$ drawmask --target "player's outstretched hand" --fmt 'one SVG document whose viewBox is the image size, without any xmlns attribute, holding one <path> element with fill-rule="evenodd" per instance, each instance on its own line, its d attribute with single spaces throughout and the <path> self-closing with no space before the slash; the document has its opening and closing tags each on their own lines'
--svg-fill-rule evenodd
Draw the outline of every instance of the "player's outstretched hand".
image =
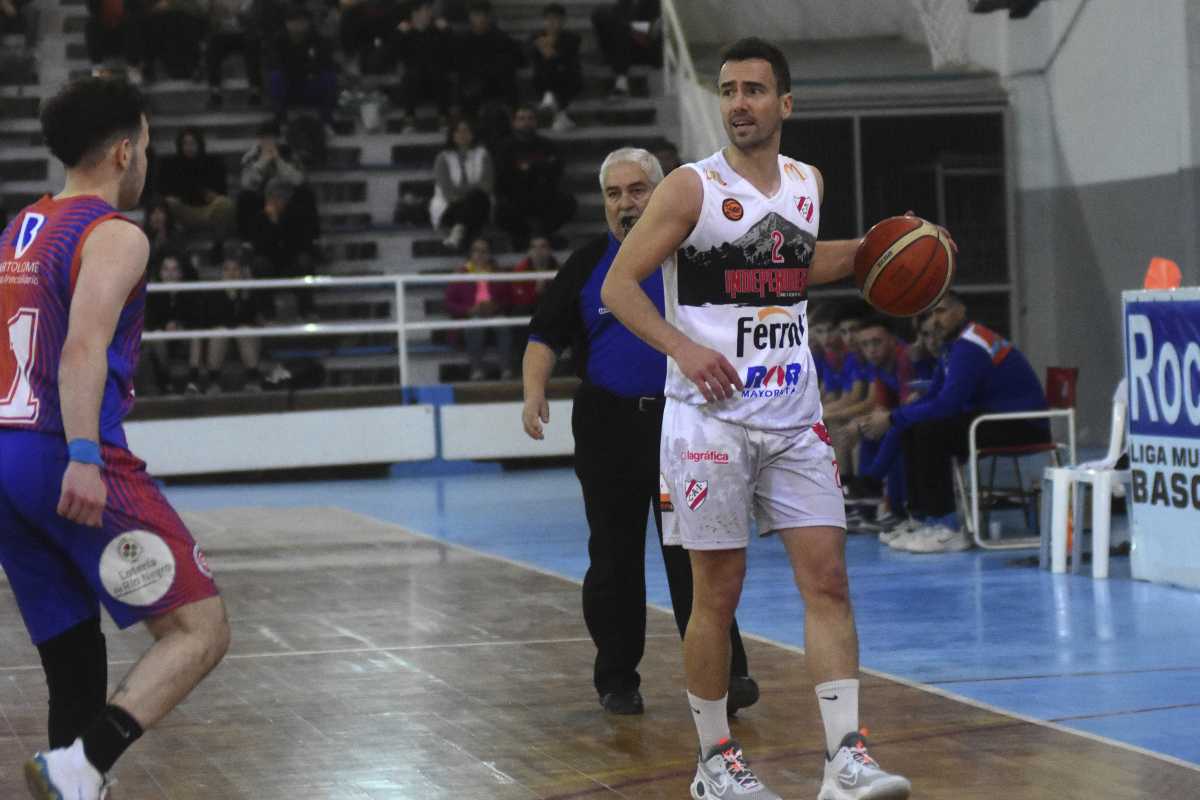
<svg viewBox="0 0 1200 800">
<path fill-rule="evenodd" d="M 680 369 L 696 386 L 708 402 L 728 399 L 743 389 L 743 383 L 731 363 L 719 352 L 702 346 L 690 340 L 672 355 Z"/>
<path fill-rule="evenodd" d="M 106 500 L 106 488 L 98 466 L 72 461 L 68 465 L 63 478 L 60 500 L 57 509 L 58 514 L 76 523 L 94 527 L 100 527 Z"/>
<path fill-rule="evenodd" d="M 531 397 L 525 400 L 522 415 L 523 427 L 528 436 L 536 440 L 543 440 L 544 436 L 542 424 L 549 422 L 550 412 L 547 400 L 543 397 Z"/>
</svg>

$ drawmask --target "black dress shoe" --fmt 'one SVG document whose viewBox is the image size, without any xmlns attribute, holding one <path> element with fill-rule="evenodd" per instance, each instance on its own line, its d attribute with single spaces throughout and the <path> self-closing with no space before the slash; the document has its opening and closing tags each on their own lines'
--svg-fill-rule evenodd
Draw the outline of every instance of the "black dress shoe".
<svg viewBox="0 0 1200 800">
<path fill-rule="evenodd" d="M 754 705 L 758 700 L 760 695 L 758 686 L 755 680 L 748 676 L 731 676 L 727 700 L 727 715 L 734 716 L 738 710 Z"/>
<path fill-rule="evenodd" d="M 604 695 L 600 698 L 600 703 L 606 711 L 613 714 L 622 715 L 639 715 L 644 713 L 643 698 L 637 689 L 624 692 L 611 692 Z"/>
</svg>

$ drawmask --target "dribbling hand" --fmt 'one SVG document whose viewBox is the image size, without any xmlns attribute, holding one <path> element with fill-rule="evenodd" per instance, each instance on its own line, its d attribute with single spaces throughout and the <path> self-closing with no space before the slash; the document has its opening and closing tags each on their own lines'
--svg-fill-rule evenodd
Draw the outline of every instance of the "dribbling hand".
<svg viewBox="0 0 1200 800">
<path fill-rule="evenodd" d="M 63 478 L 60 498 L 57 509 L 58 514 L 73 522 L 93 527 L 100 527 L 105 506 L 107 491 L 98 466 L 72 461 L 68 465 Z"/>
<path fill-rule="evenodd" d="M 945 237 L 949 243 L 955 255 L 958 255 L 958 247 L 950 233 L 944 226 L 938 225 L 936 226 Z M 911 209 L 905 212 L 904 216 L 912 217 L 916 216 L 915 212 Z"/>
<path fill-rule="evenodd" d="M 537 440 L 544 440 L 543 424 L 549 422 L 550 416 L 549 406 L 545 397 L 532 397 L 525 400 L 522 415 L 522 419 L 524 430 L 530 438 Z"/>
<path fill-rule="evenodd" d="M 673 356 L 682 373 L 694 383 L 707 402 L 729 399 L 744 388 L 743 383 L 733 366 L 721 353 L 688 340 Z"/>
</svg>

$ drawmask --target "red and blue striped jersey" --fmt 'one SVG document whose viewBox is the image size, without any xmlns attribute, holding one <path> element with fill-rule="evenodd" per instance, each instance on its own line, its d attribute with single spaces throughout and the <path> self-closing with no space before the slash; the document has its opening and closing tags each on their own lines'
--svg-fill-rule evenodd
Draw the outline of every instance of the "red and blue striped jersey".
<svg viewBox="0 0 1200 800">
<path fill-rule="evenodd" d="M 0 426 L 63 435 L 63 425 L 58 386 L 59 363 L 67 332 L 70 307 L 81 263 L 81 254 L 86 237 L 103 221 L 122 217 L 116 209 L 97 196 L 76 196 L 59 200 L 46 196 L 19 212 L 0 236 L 0 343 Z M 101 407 L 100 434 L 104 442 L 122 447 L 126 446 L 121 423 L 134 404 L 133 377 L 138 360 L 145 307 L 146 281 L 144 277 L 126 301 L 107 351 L 108 373 Z"/>
</svg>

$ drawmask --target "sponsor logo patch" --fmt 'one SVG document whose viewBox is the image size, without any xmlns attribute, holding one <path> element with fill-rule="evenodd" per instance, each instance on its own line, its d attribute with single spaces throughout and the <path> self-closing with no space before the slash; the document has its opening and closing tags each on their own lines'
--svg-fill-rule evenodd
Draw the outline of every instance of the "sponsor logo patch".
<svg viewBox="0 0 1200 800">
<path fill-rule="evenodd" d="M 134 530 L 122 534 L 111 541 L 104 550 L 100 559 L 99 572 L 102 585 L 113 598 L 128 605 L 143 607 L 150 606 L 162 599 L 172 587 L 176 571 L 176 563 L 173 554 L 164 540 L 156 534 L 145 530 Z"/>
<path fill-rule="evenodd" d="M 197 567 L 204 576 L 210 579 L 214 576 L 204 553 L 199 544 L 195 544 L 193 551 L 193 557 Z"/>
<path fill-rule="evenodd" d="M 784 268 L 750 268 L 728 269 L 724 271 L 725 292 L 730 299 L 739 300 L 741 295 L 752 295 L 758 298 L 779 297 L 803 299 L 806 295 L 808 276 L 808 269 L 783 267 Z"/>
<path fill-rule="evenodd" d="M 795 163 L 789 161 L 784 163 L 784 173 L 790 176 L 797 180 L 805 180 L 806 176 L 804 174 Z"/>
<path fill-rule="evenodd" d="M 802 372 L 802 366 L 799 362 L 785 365 L 761 365 L 748 367 L 742 395 L 743 399 L 780 397 L 795 394 Z"/>
<path fill-rule="evenodd" d="M 685 450 L 683 454 L 683 460 L 694 463 L 701 463 L 728 464 L 730 459 L 729 453 L 715 450 L 699 451 Z"/>
<path fill-rule="evenodd" d="M 735 222 L 741 220 L 744 214 L 744 210 L 739 201 L 733 198 L 726 198 L 722 204 L 722 211 L 725 217 L 730 220 Z"/>
<path fill-rule="evenodd" d="M 810 197 L 806 197 L 797 198 L 797 210 L 800 215 L 807 222 L 811 223 L 813 219 L 815 209 L 815 205 Z"/>
<path fill-rule="evenodd" d="M 689 508 L 693 511 L 698 510 L 704 503 L 708 496 L 708 481 L 699 481 L 689 478 L 685 493 L 685 500 Z"/>
<path fill-rule="evenodd" d="M 803 326 L 786 309 L 776 306 L 760 309 L 756 315 L 740 317 L 738 321 L 738 337 L 736 354 L 739 359 L 744 356 L 749 346 L 758 351 L 798 347 L 802 344 Z"/>
</svg>

